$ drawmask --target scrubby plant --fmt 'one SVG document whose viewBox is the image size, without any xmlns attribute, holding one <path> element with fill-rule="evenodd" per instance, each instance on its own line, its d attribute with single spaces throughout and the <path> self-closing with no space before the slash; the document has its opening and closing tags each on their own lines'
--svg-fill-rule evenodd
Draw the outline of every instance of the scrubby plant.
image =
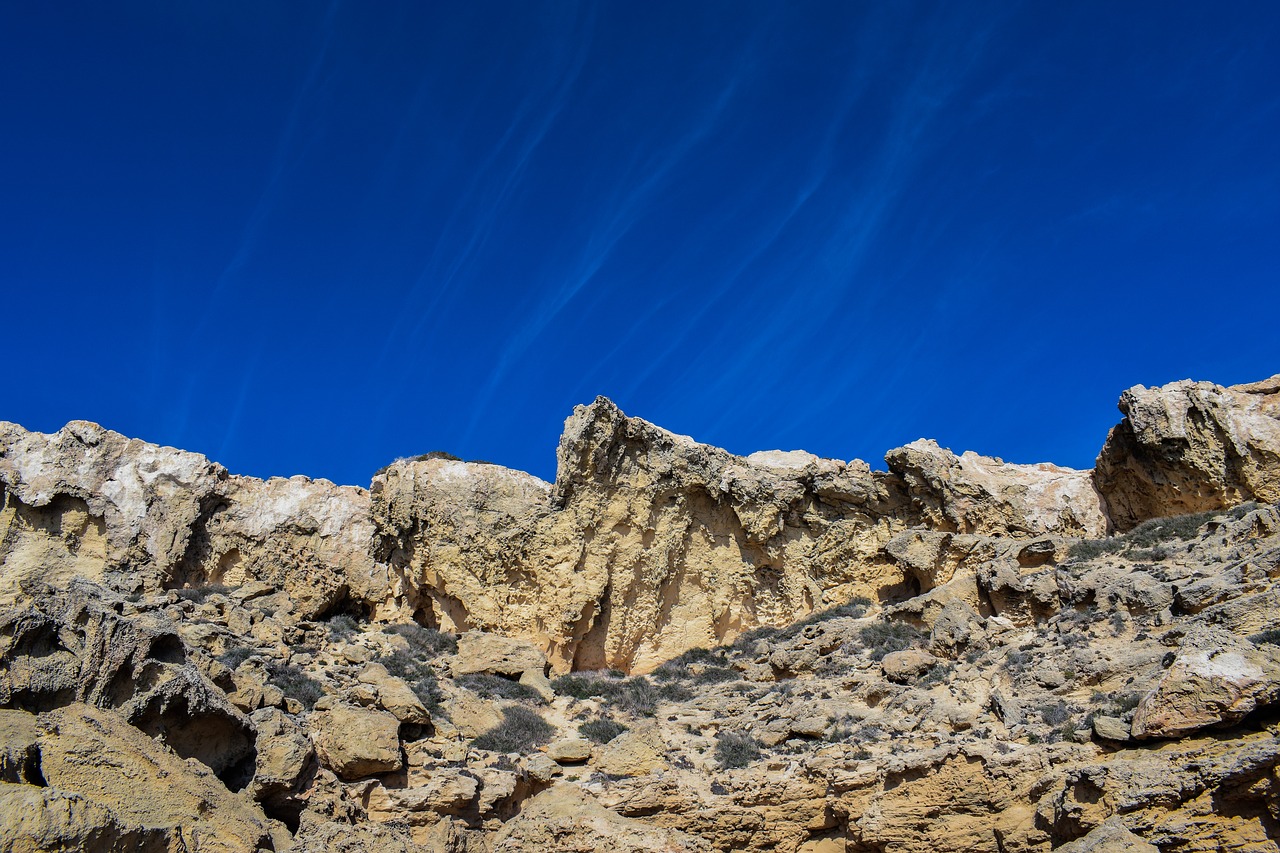
<svg viewBox="0 0 1280 853">
<path fill-rule="evenodd" d="M 692 675 L 691 679 L 695 684 L 704 685 L 734 681 L 740 679 L 740 673 L 730 667 L 716 666 L 705 666 Z"/>
<path fill-rule="evenodd" d="M 1269 629 L 1249 636 L 1249 640 L 1256 645 L 1271 644 L 1276 645 L 1280 645 L 1280 629 Z"/>
<path fill-rule="evenodd" d="M 294 664 L 272 664 L 268 670 L 270 682 L 279 688 L 285 697 L 294 699 L 302 704 L 304 708 L 310 710 L 324 693 L 323 684 Z"/>
<path fill-rule="evenodd" d="M 888 654 L 912 647 L 920 638 L 920 632 L 915 628 L 904 623 L 893 621 L 879 621 L 862 627 L 859 633 L 859 637 L 864 646 L 869 649 L 873 660 L 880 661 Z"/>
<path fill-rule="evenodd" d="M 749 735 L 735 732 L 722 732 L 717 737 L 715 748 L 715 756 L 721 767 L 728 769 L 745 767 L 760 757 L 760 745 L 758 741 Z"/>
<path fill-rule="evenodd" d="M 255 654 L 255 650 L 249 647 L 236 645 L 228 647 L 222 654 L 217 657 L 218 661 L 233 671 L 239 667 L 243 662 Z"/>
<path fill-rule="evenodd" d="M 359 624 L 355 618 L 347 613 L 333 615 L 328 621 L 328 633 L 331 640 L 340 640 L 348 638 L 359 631 Z"/>
<path fill-rule="evenodd" d="M 511 706 L 503 709 L 503 722 L 474 739 L 472 744 L 475 748 L 504 753 L 524 752 L 549 741 L 555 733 L 555 728 L 536 712 L 523 706 Z"/>
<path fill-rule="evenodd" d="M 456 679 L 455 684 L 484 698 L 514 700 L 534 704 L 544 704 L 546 700 L 535 688 L 517 681 L 488 673 L 472 673 Z"/>
<path fill-rule="evenodd" d="M 455 635 L 413 623 L 400 623 L 386 626 L 382 629 L 384 634 L 399 636 L 405 640 L 411 653 L 419 657 L 432 657 L 457 653 L 457 640 Z"/>
<path fill-rule="evenodd" d="M 176 590 L 178 597 L 182 600 L 199 604 L 205 602 L 211 594 L 226 595 L 234 588 L 218 583 L 195 587 L 189 587 Z"/>
<path fill-rule="evenodd" d="M 557 694 L 569 696 L 578 699 L 598 698 L 603 697 L 616 690 L 617 679 L 602 676 L 596 673 L 581 672 L 568 674 L 556 678 L 551 681 L 551 687 Z"/>
<path fill-rule="evenodd" d="M 1044 723 L 1051 726 L 1060 726 L 1066 722 L 1071 716 L 1071 711 L 1067 704 L 1061 700 L 1056 701 L 1058 702 L 1048 703 L 1040 707 L 1038 711 L 1039 715 Z"/>
<path fill-rule="evenodd" d="M 628 727 L 609 718 L 598 718 L 581 723 L 578 728 L 580 734 L 585 738 L 593 742 L 603 744 L 608 742 L 628 730 Z"/>
</svg>

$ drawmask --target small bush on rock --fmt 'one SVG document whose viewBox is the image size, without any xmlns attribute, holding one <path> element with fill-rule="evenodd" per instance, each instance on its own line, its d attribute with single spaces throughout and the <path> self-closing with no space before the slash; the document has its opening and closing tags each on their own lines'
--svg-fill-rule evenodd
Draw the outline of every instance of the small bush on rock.
<svg viewBox="0 0 1280 853">
<path fill-rule="evenodd" d="M 760 744 L 756 739 L 748 735 L 732 732 L 725 732 L 718 735 L 715 747 L 715 756 L 722 768 L 731 769 L 745 767 L 760 757 Z"/>
<path fill-rule="evenodd" d="M 598 718 L 580 724 L 578 728 L 581 735 L 591 741 L 602 744 L 606 743 L 628 730 L 627 726 L 621 724 L 611 719 L 605 718 Z"/>
<path fill-rule="evenodd" d="M 880 621 L 863 627 L 858 634 L 864 646 L 870 649 L 872 660 L 880 661 L 888 654 L 912 647 L 920 638 L 920 632 L 912 626 L 900 622 Z"/>
<path fill-rule="evenodd" d="M 239 667 L 243 662 L 255 654 L 255 650 L 251 648 L 243 646 L 230 646 L 223 654 L 218 657 L 218 661 L 233 671 Z"/>
<path fill-rule="evenodd" d="M 487 699 L 503 699 L 519 701 L 534 704 L 545 704 L 545 698 L 534 688 L 514 680 L 487 673 L 476 673 L 459 677 L 455 683 L 459 686 Z"/>
<path fill-rule="evenodd" d="M 502 723 L 473 740 L 474 747 L 495 752 L 506 753 L 524 752 L 549 741 L 555 733 L 555 728 L 535 712 L 522 706 L 511 706 L 503 709 L 504 718 Z"/>
<path fill-rule="evenodd" d="M 297 700 L 308 710 L 314 708 L 316 701 L 325 693 L 322 684 L 299 667 L 292 664 L 274 664 L 268 669 L 271 683 L 280 688 L 285 697 Z"/>
</svg>

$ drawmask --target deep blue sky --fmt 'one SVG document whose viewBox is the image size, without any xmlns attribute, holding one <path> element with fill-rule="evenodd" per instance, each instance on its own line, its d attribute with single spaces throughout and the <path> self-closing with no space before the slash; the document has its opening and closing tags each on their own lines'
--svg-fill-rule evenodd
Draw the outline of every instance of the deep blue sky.
<svg viewBox="0 0 1280 853">
<path fill-rule="evenodd" d="M 1280 3 L 693 2 L 207 3 L 9 3 L 0 8 L 0 283 L 7 371 L 0 383 L 0 417 L 45 432 L 84 418 L 134 436 L 205 453 L 238 473 L 319 476 L 360 485 L 391 458 L 439 449 L 553 476 L 556 438 L 573 405 L 607 394 L 627 412 L 737 452 L 794 447 L 879 464 L 885 450 L 922 436 L 1014 460 L 1091 466 L 1125 387 L 1191 377 L 1233 384 L 1280 372 Z"/>
</svg>

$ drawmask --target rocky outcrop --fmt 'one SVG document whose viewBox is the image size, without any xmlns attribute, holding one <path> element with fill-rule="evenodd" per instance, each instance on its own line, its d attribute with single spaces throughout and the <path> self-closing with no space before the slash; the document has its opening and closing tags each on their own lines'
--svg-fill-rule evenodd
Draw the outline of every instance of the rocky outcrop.
<svg viewBox="0 0 1280 853">
<path fill-rule="evenodd" d="M 1155 389 L 1138 385 L 1124 392 L 1118 405 L 1125 418 L 1110 433 L 1096 464 L 1094 479 L 1105 500 L 1109 518 L 1117 530 L 1124 531 L 1147 519 L 1221 509 L 1250 500 L 1272 503 L 1280 499 L 1280 375 L 1261 382 L 1224 388 L 1207 382 L 1180 381 Z"/>
<path fill-rule="evenodd" d="M 43 581 L 62 585 L 76 577 L 119 585 L 131 591 L 264 580 L 287 592 L 303 615 L 320 615 L 352 601 L 372 608 L 386 601 L 385 573 L 368 554 L 372 528 L 367 491 L 300 477 L 266 480 L 235 476 L 203 456 L 127 438 L 90 422 L 74 421 L 52 436 L 29 432 L 14 424 L 0 422 L 0 601 L 13 597 L 21 583 Z"/>
</svg>

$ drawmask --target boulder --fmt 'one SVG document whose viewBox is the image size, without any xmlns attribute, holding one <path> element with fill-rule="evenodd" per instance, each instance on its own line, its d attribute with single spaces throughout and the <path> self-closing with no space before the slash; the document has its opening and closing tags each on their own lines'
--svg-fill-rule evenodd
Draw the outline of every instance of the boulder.
<svg viewBox="0 0 1280 853">
<path fill-rule="evenodd" d="M 492 847 L 493 853 L 569 853 L 573 851 L 606 850 L 616 853 L 708 853 L 713 849 L 706 841 L 673 829 L 667 829 L 623 817 L 605 808 L 576 786 L 560 783 L 527 801 L 519 815 L 506 823 L 496 835 Z"/>
<path fill-rule="evenodd" d="M 1093 476 L 1115 529 L 1126 531 L 1148 519 L 1227 508 L 1251 499 L 1272 504 L 1280 500 L 1280 375 L 1252 384 L 1223 387 L 1207 382 L 1179 381 L 1154 389 L 1139 385 L 1124 391 L 1118 404 L 1124 420 L 1112 429 L 1099 456 Z"/>
<path fill-rule="evenodd" d="M 1173 662 L 1157 685 L 1143 697 L 1134 714 L 1131 735 L 1136 739 L 1179 737 L 1207 727 L 1234 724 L 1257 708 L 1276 702 L 1280 697 L 1280 655 L 1266 647 L 1256 647 L 1224 630 L 1206 626 L 1195 626 L 1184 639 Z"/>
<path fill-rule="evenodd" d="M 471 631 L 462 634 L 458 641 L 458 651 L 452 665 L 455 677 L 476 673 L 487 673 L 510 677 L 519 677 L 529 672 L 543 674 L 547 666 L 546 656 L 529 642 L 485 633 Z"/>
<path fill-rule="evenodd" d="M 49 787 L 68 795 L 75 795 L 110 812 L 114 819 L 106 824 L 160 831 L 174 843 L 180 838 L 190 853 L 250 853 L 271 845 L 271 825 L 246 797 L 233 794 L 204 764 L 187 761 L 129 724 L 121 714 L 78 703 L 39 716 L 41 772 Z"/>
<path fill-rule="evenodd" d="M 379 706 L 390 713 L 402 723 L 425 724 L 431 721 L 430 713 L 421 701 L 405 681 L 390 674 L 382 664 L 372 663 L 364 667 L 358 677 L 358 681 L 373 688 Z"/>
<path fill-rule="evenodd" d="M 383 711 L 335 703 L 331 708 L 314 714 L 307 722 L 314 733 L 316 751 L 321 763 L 346 781 L 398 770 L 403 766 L 403 757 L 398 734 L 399 722 L 392 714 Z"/>
<path fill-rule="evenodd" d="M 899 683 L 909 683 L 917 679 L 938 663 L 938 659 L 930 653 L 917 649 L 909 649 L 901 651 L 893 652 L 886 655 L 881 662 L 881 667 L 884 675 L 892 681 Z"/>
<path fill-rule="evenodd" d="M 1081 838 L 1057 848 L 1055 853 L 1159 853 L 1159 848 L 1132 833 L 1117 816 L 1108 819 Z"/>
</svg>

